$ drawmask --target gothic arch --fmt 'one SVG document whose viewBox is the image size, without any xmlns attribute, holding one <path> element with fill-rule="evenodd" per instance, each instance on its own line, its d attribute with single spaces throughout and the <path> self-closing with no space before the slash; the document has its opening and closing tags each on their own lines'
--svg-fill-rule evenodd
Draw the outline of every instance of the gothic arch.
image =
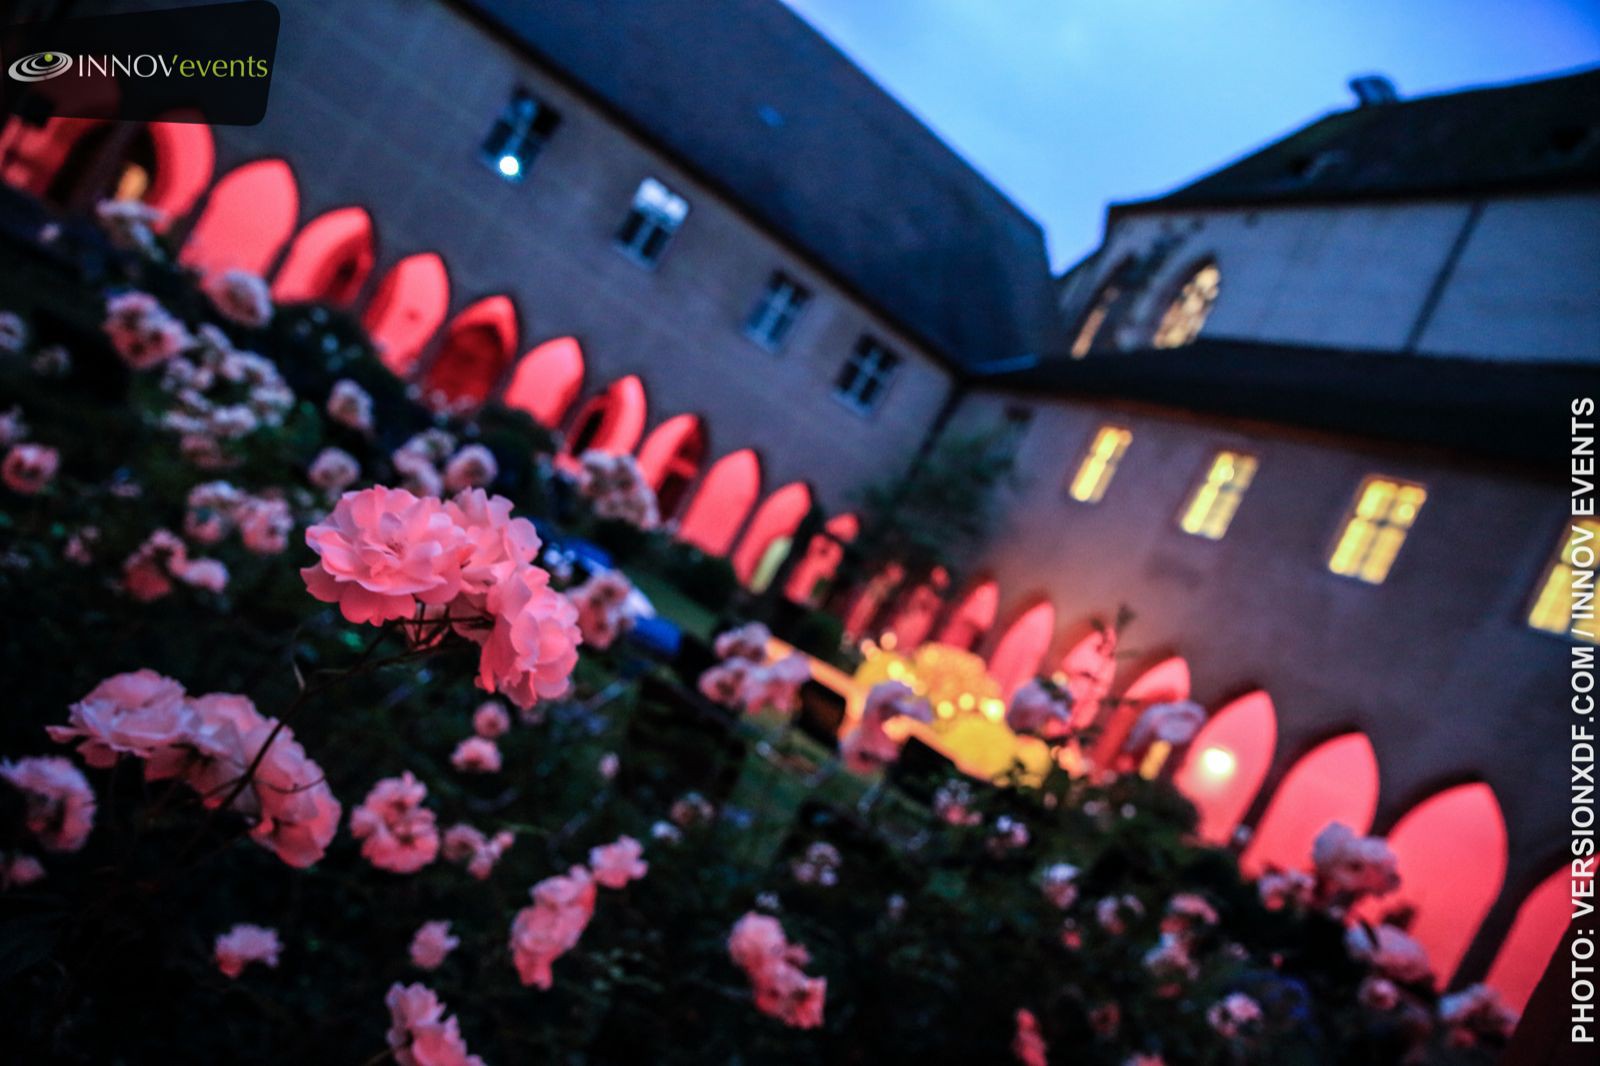
<svg viewBox="0 0 1600 1066">
<path fill-rule="evenodd" d="M 265 276 L 278 254 L 293 233 L 299 208 L 298 185 L 287 162 L 276 157 L 243 164 L 222 177 L 213 187 L 203 209 L 179 256 L 181 262 L 206 274 L 234 269 Z"/>
<path fill-rule="evenodd" d="M 174 220 L 188 213 L 212 179 L 216 151 L 210 127 L 202 123 L 152 122 L 136 129 L 100 120 L 53 118 L 36 128 L 13 117 L 0 131 L 0 156 L 6 160 L 0 179 L 62 207 L 87 209 L 100 199 L 115 197 L 120 190 L 162 211 L 167 217 L 155 227 L 164 231 Z M 119 188 L 132 176 L 141 188 Z M 135 166 L 143 175 L 128 173 Z"/>
<path fill-rule="evenodd" d="M 450 295 L 449 276 L 443 261 L 437 253 L 425 252 L 407 256 L 388 271 L 365 310 L 362 320 L 385 365 L 397 376 L 406 377 L 414 367 L 424 347 L 445 319 Z"/>
<path fill-rule="evenodd" d="M 327 211 L 307 224 L 295 237 L 272 285 L 273 298 L 280 303 L 320 302 L 346 308 L 353 303 L 372 270 L 375 259 L 373 226 L 369 213 L 358 205 Z"/>
<path fill-rule="evenodd" d="M 524 411 L 549 429 L 557 427 L 581 391 L 585 372 L 585 362 L 581 347 L 575 338 L 568 336 L 546 341 L 526 353 L 519 362 L 503 398 L 507 406 Z"/>
<path fill-rule="evenodd" d="M 845 545 L 852 542 L 859 533 L 859 521 L 854 514 L 845 513 L 833 517 L 824 524 L 823 531 L 813 536 L 807 548 L 806 554 L 791 572 L 784 592 L 791 601 L 802 604 L 815 604 L 819 585 L 832 579 L 842 561 Z"/>
<path fill-rule="evenodd" d="M 1564 866 L 1557 869 L 1537 885 L 1520 905 L 1510 931 L 1499 949 L 1486 980 L 1487 984 L 1498 991 L 1508 1006 L 1520 1012 L 1525 1006 L 1535 987 L 1558 947 L 1570 921 L 1571 905 L 1571 872 Z"/>
<path fill-rule="evenodd" d="M 1270 767 L 1276 746 L 1277 726 L 1274 704 L 1266 692 L 1258 690 L 1236 699 L 1212 715 L 1193 740 L 1174 778 L 1175 787 L 1194 803 L 1200 815 L 1198 835 L 1207 842 L 1220 845 L 1226 844 L 1250 807 Z"/>
<path fill-rule="evenodd" d="M 455 316 L 447 328 L 442 346 L 423 376 L 422 384 L 424 396 L 437 406 L 479 406 L 488 399 L 514 357 L 518 341 L 515 309 L 509 297 L 502 294 L 487 297 L 474 303 Z"/>
<path fill-rule="evenodd" d="M 1332 822 L 1342 822 L 1360 835 L 1369 832 L 1376 809 L 1379 786 L 1379 766 L 1370 741 L 1364 733 L 1352 732 L 1327 740 L 1299 759 L 1277 787 L 1267 808 L 1256 827 L 1250 844 L 1241 857 L 1241 868 L 1247 877 L 1256 877 L 1270 866 L 1285 869 L 1309 869 L 1312 844 L 1318 834 Z"/>
<path fill-rule="evenodd" d="M 647 405 L 644 387 L 638 375 L 628 375 L 614 382 L 604 391 L 587 402 L 573 420 L 565 451 L 576 457 L 589 449 L 615 454 L 631 453 L 639 443 L 647 418 Z"/>
<path fill-rule="evenodd" d="M 999 685 L 1003 698 L 1008 699 L 1017 688 L 1038 674 L 1054 635 L 1055 611 L 1048 599 L 1043 599 L 1028 608 L 1013 621 L 1000 638 L 989 658 L 989 673 Z"/>
<path fill-rule="evenodd" d="M 759 495 L 761 475 L 760 462 L 753 450 L 747 448 L 725 455 L 711 467 L 679 524 L 678 538 L 712 555 L 725 556 Z"/>
<path fill-rule="evenodd" d="M 756 511 L 743 538 L 731 559 L 736 574 L 747 586 L 751 583 L 768 552 L 780 542 L 790 538 L 811 507 L 811 490 L 802 482 L 792 482 L 772 492 Z"/>
<path fill-rule="evenodd" d="M 999 592 L 997 582 L 991 579 L 978 584 L 967 593 L 941 630 L 938 638 L 938 642 L 969 651 L 973 650 L 993 626 L 998 612 Z"/>
<path fill-rule="evenodd" d="M 701 471 L 708 446 L 707 436 L 702 420 L 694 414 L 679 414 L 662 423 L 648 435 L 639 449 L 638 462 L 644 478 L 657 493 L 659 511 L 664 520 L 675 515 L 687 497 L 689 488 Z"/>
</svg>

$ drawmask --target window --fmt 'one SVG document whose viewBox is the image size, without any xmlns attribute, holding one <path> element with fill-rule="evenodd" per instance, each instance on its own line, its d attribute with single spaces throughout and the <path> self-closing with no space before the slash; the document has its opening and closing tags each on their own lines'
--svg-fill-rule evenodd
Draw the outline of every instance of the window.
<svg viewBox="0 0 1600 1066">
<path fill-rule="evenodd" d="M 1152 339 L 1153 347 L 1161 349 L 1178 348 L 1192 343 L 1200 333 L 1218 297 L 1220 285 L 1220 271 L 1215 263 L 1206 263 L 1191 273 L 1163 314 Z"/>
<path fill-rule="evenodd" d="M 1089 354 L 1103 329 L 1114 305 L 1122 295 L 1121 289 L 1114 283 L 1108 283 L 1101 288 L 1083 319 L 1070 351 L 1071 358 L 1080 359 Z"/>
<path fill-rule="evenodd" d="M 1251 456 L 1225 450 L 1216 454 L 1202 483 L 1197 486 L 1180 520 L 1180 526 L 1185 532 L 1218 541 L 1224 536 L 1238 507 L 1256 472 L 1257 460 Z"/>
<path fill-rule="evenodd" d="M 1426 498 L 1426 491 L 1423 486 L 1370 476 L 1361 486 L 1328 565 L 1332 572 L 1375 584 L 1384 581 Z"/>
<path fill-rule="evenodd" d="M 1120 461 L 1131 441 L 1131 431 L 1123 427 L 1103 426 L 1097 432 L 1068 489 L 1069 495 L 1080 502 L 1097 503 L 1103 498 Z"/>
<path fill-rule="evenodd" d="M 618 248 L 642 265 L 653 266 L 658 263 L 669 240 L 686 218 L 689 208 L 687 202 L 654 178 L 645 178 L 638 187 L 630 209 L 618 230 L 615 239 Z"/>
<path fill-rule="evenodd" d="M 841 370 L 835 382 L 835 395 L 849 406 L 864 414 L 872 412 L 880 405 L 898 367 L 900 358 L 870 338 L 863 337 Z"/>
<path fill-rule="evenodd" d="M 539 101 L 525 89 L 518 87 L 485 138 L 480 150 L 480 158 L 506 181 L 520 182 L 538 151 L 559 124 L 559 114 Z"/>
<path fill-rule="evenodd" d="M 1600 520 L 1588 518 L 1572 519 L 1566 529 L 1560 551 L 1547 570 L 1528 616 L 1528 625 L 1543 631 L 1568 636 L 1590 643 L 1596 643 L 1594 616 L 1593 552 L 1600 548 Z M 1587 566 L 1576 565 L 1574 557 L 1580 547 L 1585 548 L 1583 561 Z"/>
<path fill-rule="evenodd" d="M 778 349 L 790 332 L 798 317 L 810 299 L 810 292 L 782 271 L 772 273 L 764 292 L 749 316 L 745 328 L 746 334 L 758 343 L 770 350 Z"/>
</svg>

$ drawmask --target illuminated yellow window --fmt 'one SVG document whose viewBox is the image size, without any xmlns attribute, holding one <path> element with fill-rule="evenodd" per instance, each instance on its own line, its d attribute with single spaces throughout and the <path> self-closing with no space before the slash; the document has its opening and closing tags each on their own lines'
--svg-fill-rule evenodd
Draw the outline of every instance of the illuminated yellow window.
<svg viewBox="0 0 1600 1066">
<path fill-rule="evenodd" d="M 1385 579 L 1426 498 L 1426 491 L 1423 486 L 1370 476 L 1361 486 L 1328 565 L 1333 572 L 1376 584 Z"/>
<path fill-rule="evenodd" d="M 1153 336 L 1152 343 L 1155 348 L 1164 349 L 1181 347 L 1192 343 L 1200 333 L 1220 293 L 1220 271 L 1215 263 L 1207 263 L 1193 272 L 1185 282 L 1172 302 L 1165 310 Z"/>
<path fill-rule="evenodd" d="M 1528 616 L 1529 626 L 1544 631 L 1569 636 L 1589 643 L 1597 643 L 1596 636 L 1593 560 L 1590 551 L 1600 552 L 1600 519 L 1579 518 L 1568 525 L 1560 551 L 1549 567 Z M 1592 567 L 1587 569 L 1575 564 L 1574 554 L 1581 546 L 1585 553 L 1576 561 Z"/>
<path fill-rule="evenodd" d="M 1225 450 L 1217 453 L 1202 483 L 1197 487 L 1180 520 L 1180 527 L 1186 532 L 1216 541 L 1224 536 L 1257 469 L 1257 460 L 1251 456 Z"/>
<path fill-rule="evenodd" d="M 1116 286 L 1108 284 L 1100 291 L 1082 322 L 1078 333 L 1070 350 L 1071 358 L 1078 359 L 1085 357 L 1091 350 L 1105 324 L 1111 308 L 1120 295 L 1120 291 Z"/>
<path fill-rule="evenodd" d="M 1102 499 L 1119 463 L 1131 440 L 1131 431 L 1121 427 L 1103 426 L 1098 431 L 1068 488 L 1069 495 L 1080 502 L 1095 503 Z"/>
</svg>

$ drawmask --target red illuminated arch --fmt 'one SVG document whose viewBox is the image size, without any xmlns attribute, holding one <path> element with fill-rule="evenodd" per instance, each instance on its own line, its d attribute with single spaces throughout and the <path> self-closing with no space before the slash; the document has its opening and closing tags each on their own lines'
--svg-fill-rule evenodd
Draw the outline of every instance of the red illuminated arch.
<svg viewBox="0 0 1600 1066">
<path fill-rule="evenodd" d="M 732 453 L 717 461 L 710 469 L 680 522 L 678 538 L 712 555 L 722 556 L 727 553 L 759 494 L 761 473 L 759 460 L 753 450 L 747 448 Z"/>
<path fill-rule="evenodd" d="M 181 262 L 206 274 L 234 268 L 263 276 L 293 232 L 299 208 L 298 188 L 292 172 L 285 160 L 273 158 L 242 165 L 225 175 L 212 189 L 205 206 L 179 256 Z"/>
<path fill-rule="evenodd" d="M 1004 698 L 1009 699 L 1012 693 L 1029 679 L 1037 675 L 1054 635 L 1055 611 L 1049 601 L 1042 601 L 1027 610 L 1015 620 L 1001 637 L 989 659 L 989 673 L 999 685 Z"/>
<path fill-rule="evenodd" d="M 576 457 L 589 449 L 618 455 L 632 452 L 639 442 L 647 419 L 647 407 L 644 387 L 637 375 L 628 375 L 612 383 L 605 391 L 589 400 L 574 419 L 565 450 Z"/>
<path fill-rule="evenodd" d="M 1104 732 L 1093 748 L 1096 764 L 1110 766 L 1122 755 L 1121 749 L 1142 711 L 1153 704 L 1183 701 L 1190 697 L 1190 674 L 1187 662 L 1183 658 L 1175 656 L 1160 662 L 1146 670 L 1124 691 L 1104 719 Z"/>
<path fill-rule="evenodd" d="M 1341 822 L 1360 835 L 1368 832 L 1376 810 L 1379 785 L 1378 763 L 1370 741 L 1363 733 L 1350 733 L 1324 742 L 1296 762 L 1276 790 L 1267 809 L 1255 829 L 1251 843 L 1241 857 L 1241 868 L 1248 877 L 1256 877 L 1269 866 L 1285 869 L 1309 869 L 1312 844 L 1319 833 L 1332 822 Z"/>
<path fill-rule="evenodd" d="M 749 584 L 767 552 L 780 538 L 790 538 L 811 507 L 811 491 L 804 483 L 795 482 L 781 487 L 770 494 L 757 510 L 743 538 L 731 559 L 735 572 L 743 583 Z"/>
<path fill-rule="evenodd" d="M 813 536 L 807 548 L 806 555 L 791 571 L 784 593 L 791 601 L 803 604 L 816 604 L 819 586 L 833 578 L 843 557 L 844 545 L 852 542 L 859 533 L 859 520 L 852 514 L 846 513 L 832 517 L 824 526 L 824 531 Z"/>
<path fill-rule="evenodd" d="M 1094 630 L 1082 638 L 1063 656 L 1058 669 L 1064 684 L 1073 697 L 1073 728 L 1082 728 L 1092 723 L 1113 685 L 1116 669 L 1115 653 L 1117 640 L 1115 630 Z"/>
<path fill-rule="evenodd" d="M 971 652 L 994 624 L 998 609 L 999 596 L 997 583 L 991 579 L 975 587 L 966 596 L 940 632 L 939 642 Z"/>
<path fill-rule="evenodd" d="M 423 376 L 423 394 L 438 406 L 476 406 L 487 400 L 512 360 L 517 347 L 517 328 L 515 307 L 505 295 L 494 295 L 477 301 L 458 314 L 447 327 L 443 345 Z"/>
<path fill-rule="evenodd" d="M 645 439 L 638 452 L 638 464 L 645 479 L 657 493 L 659 512 L 663 518 L 669 518 L 676 513 L 686 497 L 690 486 L 699 473 L 707 450 L 707 438 L 701 418 L 691 414 L 680 414 L 662 423 Z"/>
<path fill-rule="evenodd" d="M 507 406 L 524 411 L 546 427 L 554 429 L 558 425 L 580 392 L 584 378 L 585 364 L 581 348 L 574 337 L 561 337 L 542 343 L 523 356 L 505 393 L 504 402 Z"/>
<path fill-rule="evenodd" d="M 1426 950 L 1441 986 L 1449 983 L 1481 923 L 1498 896 L 1505 878 L 1508 842 L 1500 807 L 1490 786 L 1477 782 L 1453 787 L 1418 804 L 1399 820 L 1386 838 L 1397 859 L 1401 883 L 1397 892 L 1383 899 L 1367 901 L 1357 909 L 1373 919 L 1395 904 L 1403 902 L 1416 908 L 1410 933 Z"/>
<path fill-rule="evenodd" d="M 1257 691 L 1230 702 L 1209 719 L 1191 743 L 1184 761 L 1174 776 L 1174 784 L 1196 807 L 1200 816 L 1198 835 L 1204 840 L 1217 845 L 1226 844 L 1251 805 L 1272 762 L 1277 738 L 1276 714 L 1271 698 L 1264 692 Z"/>
<path fill-rule="evenodd" d="M 902 582 L 905 575 L 905 568 L 899 562 L 891 562 L 878 571 L 863 587 L 857 590 L 846 611 L 843 621 L 846 636 L 852 640 L 858 639 L 867 632 L 889 598 Z"/>
<path fill-rule="evenodd" d="M 1569 923 L 1571 910 L 1571 878 L 1568 869 L 1560 868 L 1543 881 L 1523 900 L 1510 931 L 1500 948 L 1486 980 L 1487 984 L 1498 991 L 1507 1006 L 1521 1012 L 1558 947 Z"/>
<path fill-rule="evenodd" d="M 327 212 L 308 223 L 294 239 L 272 285 L 273 298 L 280 303 L 314 301 L 345 307 L 353 302 L 370 274 L 375 260 L 372 221 L 366 210 L 356 205 Z"/>
<path fill-rule="evenodd" d="M 888 631 L 893 634 L 896 648 L 906 651 L 916 648 L 925 641 L 943 604 L 943 594 L 949 583 L 949 573 L 942 567 L 935 567 L 927 581 L 921 583 L 906 596 L 889 624 Z"/>
<path fill-rule="evenodd" d="M 95 120 L 53 118 L 37 128 L 13 118 L 0 132 L 0 157 L 6 161 L 0 179 L 64 207 L 87 208 L 96 200 L 114 196 L 125 166 L 141 161 L 149 169 L 145 186 L 137 198 L 161 210 L 167 217 L 155 227 L 163 231 L 177 218 L 187 213 L 212 179 L 215 157 L 214 141 L 209 127 L 202 123 L 152 122 L 136 130 Z"/>
<path fill-rule="evenodd" d="M 427 342 L 443 321 L 448 308 L 450 288 L 448 274 L 442 259 L 435 252 L 413 254 L 401 260 L 386 274 L 363 314 L 362 320 L 385 365 L 399 377 L 409 375 Z"/>
</svg>

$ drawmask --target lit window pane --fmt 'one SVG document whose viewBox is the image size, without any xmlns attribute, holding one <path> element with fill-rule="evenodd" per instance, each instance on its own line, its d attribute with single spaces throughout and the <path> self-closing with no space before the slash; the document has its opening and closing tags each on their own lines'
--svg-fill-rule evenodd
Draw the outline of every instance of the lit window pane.
<svg viewBox="0 0 1600 1066">
<path fill-rule="evenodd" d="M 1579 518 L 1569 524 L 1559 553 L 1548 569 L 1528 616 L 1528 625 L 1544 631 L 1569 636 L 1588 643 L 1596 643 L 1594 571 L 1577 567 L 1574 560 L 1593 566 L 1593 551 L 1600 551 L 1600 520 Z"/>
<path fill-rule="evenodd" d="M 620 249 L 643 265 L 653 266 L 658 262 L 670 239 L 685 219 L 689 210 L 687 202 L 654 178 L 646 178 L 639 185 L 629 210 L 617 231 L 615 241 Z"/>
<path fill-rule="evenodd" d="M 1121 427 L 1105 426 L 1099 429 L 1068 488 L 1069 495 L 1080 502 L 1097 503 L 1103 498 L 1117 467 L 1131 440 L 1131 431 Z"/>
<path fill-rule="evenodd" d="M 1359 490 L 1328 565 L 1333 572 L 1376 584 L 1385 580 L 1426 499 L 1425 487 L 1381 478 L 1369 478 Z"/>
<path fill-rule="evenodd" d="M 1254 457 L 1223 450 L 1215 456 L 1203 482 L 1197 487 L 1180 520 L 1180 526 L 1185 532 L 1215 540 L 1224 536 L 1238 507 L 1256 472 L 1257 462 Z"/>
<path fill-rule="evenodd" d="M 1216 265 L 1208 263 L 1195 271 L 1181 287 L 1176 297 L 1164 312 L 1151 342 L 1155 348 L 1176 348 L 1192 343 L 1200 333 L 1214 305 L 1220 290 L 1220 271 Z"/>
</svg>

